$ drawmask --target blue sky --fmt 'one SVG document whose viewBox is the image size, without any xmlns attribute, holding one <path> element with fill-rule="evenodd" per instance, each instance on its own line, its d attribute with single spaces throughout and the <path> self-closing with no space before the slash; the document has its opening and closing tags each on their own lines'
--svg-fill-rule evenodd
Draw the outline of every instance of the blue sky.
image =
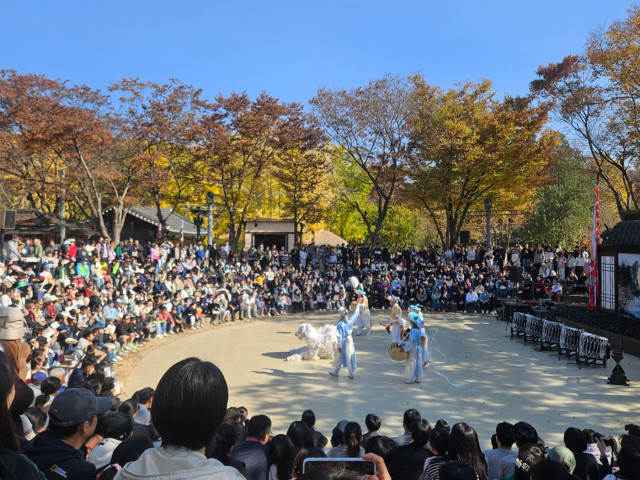
<svg viewBox="0 0 640 480">
<path fill-rule="evenodd" d="M 209 99 L 220 93 L 247 91 L 253 97 L 264 91 L 283 100 L 307 103 L 319 88 L 353 88 L 388 73 L 406 75 L 420 70 L 431 84 L 447 88 L 465 80 L 491 79 L 497 91 L 524 95 L 539 65 L 561 60 L 567 53 L 581 53 L 588 34 L 626 16 L 630 2 L 611 0 L 554 1 L 426 0 L 345 0 L 249 1 L 187 0 L 37 1 L 0 0 L 0 44 L 0 68 L 11 68 L 23 73 L 40 73 L 101 89 L 122 77 L 137 77 L 162 83 L 173 76 L 202 89 Z"/>
</svg>

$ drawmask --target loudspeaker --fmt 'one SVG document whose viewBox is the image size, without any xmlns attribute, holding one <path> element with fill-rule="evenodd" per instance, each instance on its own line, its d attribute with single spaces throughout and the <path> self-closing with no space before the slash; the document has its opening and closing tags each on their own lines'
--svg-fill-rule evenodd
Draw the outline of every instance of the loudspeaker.
<svg viewBox="0 0 640 480">
<path fill-rule="evenodd" d="M 509 270 L 509 279 L 513 282 L 518 282 L 518 283 L 522 282 L 523 278 L 522 270 L 521 267 L 517 266 L 511 266 Z"/>
<path fill-rule="evenodd" d="M 0 229 L 15 229 L 16 211 L 12 210 L 0 209 Z"/>
<path fill-rule="evenodd" d="M 466 245 L 470 243 L 470 231 L 460 231 L 460 236 L 459 234 L 460 239 L 460 243 Z"/>
</svg>

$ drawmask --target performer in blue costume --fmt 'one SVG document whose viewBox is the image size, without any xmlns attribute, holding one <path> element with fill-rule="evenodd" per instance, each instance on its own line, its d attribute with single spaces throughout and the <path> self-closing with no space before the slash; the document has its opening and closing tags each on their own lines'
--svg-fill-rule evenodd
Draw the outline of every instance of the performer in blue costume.
<svg viewBox="0 0 640 480">
<path fill-rule="evenodd" d="M 406 337 L 403 346 L 403 350 L 408 353 L 406 361 L 405 372 L 405 383 L 409 384 L 414 383 L 419 383 L 423 381 L 423 349 L 420 345 L 422 334 L 421 329 L 422 321 L 417 313 L 413 312 L 409 315 L 411 323 L 411 329 L 408 335 L 408 340 Z"/>
<path fill-rule="evenodd" d="M 430 363 L 431 356 L 431 346 L 433 338 L 431 336 L 429 332 L 427 332 L 422 312 L 419 305 L 413 305 L 409 307 L 409 312 L 415 312 L 419 317 L 421 325 L 420 328 L 422 335 L 421 343 L 420 345 L 423 349 L 423 367 Z"/>
<path fill-rule="evenodd" d="M 361 307 L 357 306 L 350 318 L 347 318 L 348 312 L 344 307 L 339 310 L 340 318 L 336 329 L 339 354 L 334 359 L 333 370 L 328 373 L 333 376 L 338 376 L 341 367 L 347 367 L 350 379 L 354 379 L 354 374 L 357 364 L 355 350 L 352 337 L 354 324 L 358 318 Z"/>
</svg>

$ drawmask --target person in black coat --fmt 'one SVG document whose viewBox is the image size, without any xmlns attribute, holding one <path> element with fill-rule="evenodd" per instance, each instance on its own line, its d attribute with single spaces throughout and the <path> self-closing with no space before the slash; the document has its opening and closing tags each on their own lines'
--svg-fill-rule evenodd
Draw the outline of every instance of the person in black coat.
<svg viewBox="0 0 640 480">
<path fill-rule="evenodd" d="M 412 441 L 409 445 L 397 447 L 392 477 L 395 480 L 415 480 L 419 478 L 423 471 L 425 460 L 434 454 L 427 448 L 431 426 L 426 418 L 413 422 L 410 430 Z"/>
</svg>

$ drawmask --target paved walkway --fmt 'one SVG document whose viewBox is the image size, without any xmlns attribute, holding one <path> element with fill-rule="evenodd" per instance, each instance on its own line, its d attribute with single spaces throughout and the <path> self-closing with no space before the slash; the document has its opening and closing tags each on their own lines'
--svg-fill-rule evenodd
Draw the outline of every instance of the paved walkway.
<svg viewBox="0 0 640 480">
<path fill-rule="evenodd" d="M 373 312 L 373 335 L 355 337 L 358 365 L 355 380 L 349 380 L 343 370 L 339 379 L 329 376 L 329 360 L 294 362 L 285 361 L 289 350 L 304 345 L 293 334 L 304 321 L 318 327 L 325 323 L 337 323 L 338 315 L 322 312 L 312 315 L 279 317 L 222 325 L 183 337 L 178 335 L 155 342 L 122 364 L 128 394 L 142 387 L 155 385 L 166 369 L 175 362 L 193 355 L 214 362 L 224 373 L 230 389 L 230 406 L 246 406 L 250 415 L 264 413 L 272 417 L 274 433 L 285 433 L 290 422 L 299 419 L 302 411 L 309 408 L 316 412 L 318 428 L 328 436 L 339 419 L 357 420 L 363 428 L 366 413 L 377 413 L 383 420 L 382 433 L 394 437 L 402 432 L 402 414 L 406 408 L 416 407 L 431 423 L 442 417 L 451 424 L 464 420 L 478 431 L 482 447 L 490 448 L 489 440 L 498 421 L 529 421 L 549 445 L 561 444 L 565 427 L 593 428 L 604 434 L 622 435 L 624 423 L 640 422 L 640 359 L 628 355 L 621 363 L 632 383 L 631 387 L 612 386 L 605 383 L 615 362 L 610 361 L 606 369 L 599 367 L 578 368 L 576 363 L 523 345 L 521 341 L 511 341 L 505 323 L 489 317 L 470 315 L 426 315 L 426 324 L 435 339 L 431 365 L 425 369 L 425 381 L 421 384 L 405 385 L 402 378 L 404 363 L 391 361 L 386 353 L 391 337 L 379 324 L 388 320 L 388 312 Z"/>
</svg>

